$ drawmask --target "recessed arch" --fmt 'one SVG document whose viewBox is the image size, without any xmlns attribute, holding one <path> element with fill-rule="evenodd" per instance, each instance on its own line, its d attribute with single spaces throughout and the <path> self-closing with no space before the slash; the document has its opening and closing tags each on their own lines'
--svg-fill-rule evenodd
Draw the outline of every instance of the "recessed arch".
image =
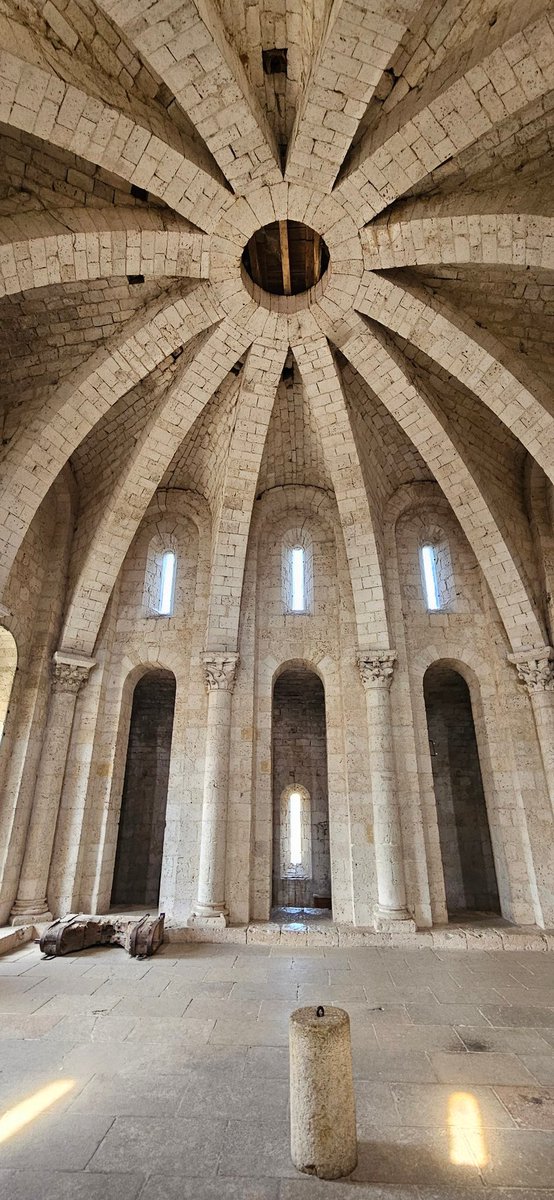
<svg viewBox="0 0 554 1200">
<path fill-rule="evenodd" d="M 134 685 L 112 888 L 112 905 L 117 906 L 140 905 L 157 906 L 159 898 L 176 687 L 174 672 L 157 668 L 144 671 Z"/>
<path fill-rule="evenodd" d="M 469 687 L 462 673 L 449 662 L 438 661 L 428 666 L 423 679 L 423 684 L 447 910 L 450 918 L 469 912 L 500 912 L 499 892 Z"/>
<path fill-rule="evenodd" d="M 331 909 L 331 864 L 330 857 L 326 719 L 324 686 L 319 674 L 305 664 L 289 663 L 275 673 L 272 697 L 273 858 L 273 904 L 277 909 Z M 295 839 L 295 812 L 290 802 L 298 796 L 300 851 L 299 861 L 292 862 Z"/>
</svg>

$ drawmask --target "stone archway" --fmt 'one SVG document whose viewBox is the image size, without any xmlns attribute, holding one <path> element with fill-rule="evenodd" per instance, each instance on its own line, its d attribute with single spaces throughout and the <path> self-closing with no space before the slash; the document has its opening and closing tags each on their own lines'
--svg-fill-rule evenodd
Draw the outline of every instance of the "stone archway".
<svg viewBox="0 0 554 1200">
<path fill-rule="evenodd" d="M 446 663 L 433 663 L 424 675 L 424 692 L 447 907 L 449 917 L 461 912 L 500 912 L 499 894 L 469 688 L 461 674 Z"/>
<path fill-rule="evenodd" d="M 331 909 L 331 876 L 325 699 L 323 683 L 314 671 L 300 665 L 286 668 L 276 679 L 273 691 L 272 722 L 273 842 L 273 907 L 289 909 Z M 289 805 L 299 796 L 297 804 L 302 851 L 298 862 L 292 862 L 291 843 L 291 815 L 294 821 L 294 811 Z"/>
<path fill-rule="evenodd" d="M 112 905 L 140 905 L 157 906 L 159 898 L 176 685 L 174 673 L 156 668 L 142 675 L 134 688 L 111 899 Z"/>
</svg>

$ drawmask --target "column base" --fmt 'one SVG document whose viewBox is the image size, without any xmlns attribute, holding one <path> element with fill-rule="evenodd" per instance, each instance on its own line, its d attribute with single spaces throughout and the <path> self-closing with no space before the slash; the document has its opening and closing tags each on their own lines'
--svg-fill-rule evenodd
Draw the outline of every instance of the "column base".
<svg viewBox="0 0 554 1200">
<path fill-rule="evenodd" d="M 187 926 L 196 926 L 210 928 L 226 928 L 229 922 L 228 911 L 224 908 L 217 908 L 209 906 L 200 905 L 196 905 L 194 910 L 187 922 Z"/>
<path fill-rule="evenodd" d="M 11 912 L 8 923 L 12 926 L 19 926 L 33 924 L 51 924 L 54 920 L 53 914 L 48 909 L 46 900 L 44 903 L 36 902 L 18 902 L 16 901 Z"/>
<path fill-rule="evenodd" d="M 387 909 L 378 905 L 374 908 L 374 927 L 377 932 L 394 932 L 415 933 L 417 928 L 414 920 L 406 909 Z"/>
</svg>

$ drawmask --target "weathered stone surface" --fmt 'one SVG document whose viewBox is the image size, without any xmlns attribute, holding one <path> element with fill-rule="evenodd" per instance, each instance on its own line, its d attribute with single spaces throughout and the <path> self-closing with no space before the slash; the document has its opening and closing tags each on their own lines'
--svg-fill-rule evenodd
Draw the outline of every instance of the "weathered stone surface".
<svg viewBox="0 0 554 1200">
<path fill-rule="evenodd" d="M 352 1173 L 357 1163 L 356 1115 L 352 1071 L 352 1058 L 349 1015 L 343 1009 L 318 1007 L 299 1008 L 289 1018 L 291 1157 L 296 1167 L 305 1173 L 324 1179 L 337 1179 Z"/>
</svg>

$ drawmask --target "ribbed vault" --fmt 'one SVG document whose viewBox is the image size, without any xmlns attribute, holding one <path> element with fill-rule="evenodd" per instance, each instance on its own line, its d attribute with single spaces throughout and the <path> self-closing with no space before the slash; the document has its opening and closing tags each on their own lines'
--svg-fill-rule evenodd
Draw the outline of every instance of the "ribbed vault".
<svg viewBox="0 0 554 1200">
<path fill-rule="evenodd" d="M 68 462 L 78 498 L 61 647 L 91 653 L 123 561 L 157 490 L 185 489 L 202 497 L 212 521 L 207 642 L 217 650 L 236 650 L 247 544 L 255 499 L 273 488 L 310 486 L 335 494 L 351 578 L 359 646 L 388 646 L 384 526 L 388 503 L 400 487 L 435 481 L 474 549 L 513 650 L 544 643 L 547 633 L 525 500 L 525 473 L 534 461 L 554 482 L 554 231 L 551 207 L 554 64 L 554 18 L 551 4 L 446 0 L 439 8 L 418 0 L 284 4 L 184 0 L 165 6 L 134 0 L 32 5 L 7 0 L 0 23 L 2 102 L 0 137 L 0 371 L 4 420 L 0 488 L 0 563 L 5 587 L 32 520 Z M 301 222 L 327 242 L 330 270 L 309 294 L 267 296 L 245 275 L 240 262 L 249 239 L 267 225 L 286 233 L 287 222 Z"/>
</svg>

